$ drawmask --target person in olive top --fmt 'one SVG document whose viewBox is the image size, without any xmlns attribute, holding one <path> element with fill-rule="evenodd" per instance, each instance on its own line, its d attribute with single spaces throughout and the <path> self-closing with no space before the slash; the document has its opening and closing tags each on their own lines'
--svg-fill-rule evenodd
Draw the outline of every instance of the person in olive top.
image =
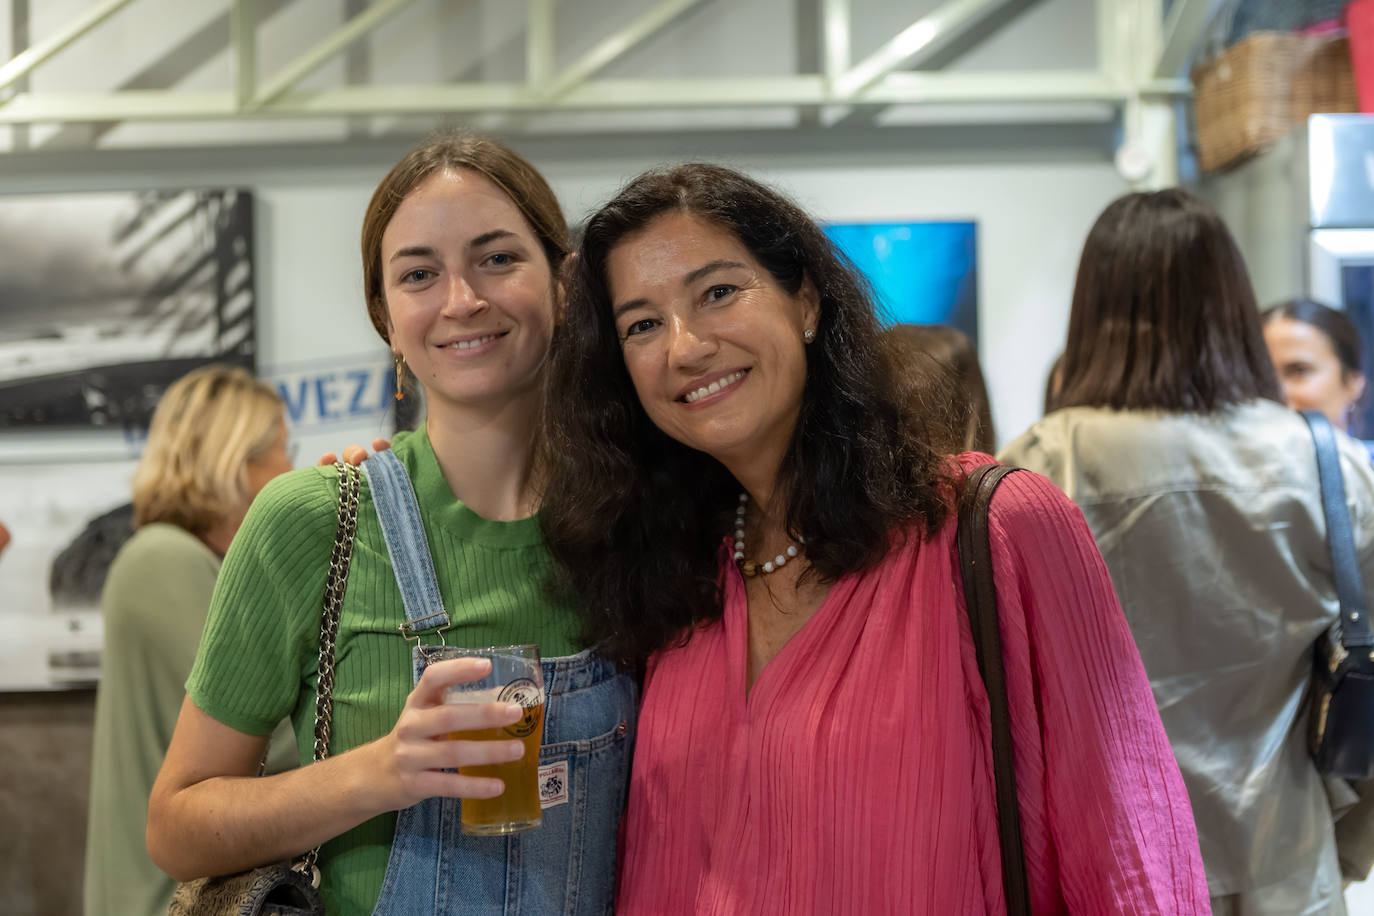
<svg viewBox="0 0 1374 916">
<path fill-rule="evenodd" d="M 504 789 L 499 780 L 460 775 L 453 768 L 517 759 L 521 742 L 448 740 L 450 733 L 511 724 L 523 714 L 519 706 L 442 704 L 444 688 L 483 675 L 488 662 L 466 658 L 434 663 L 414 681 L 410 645 L 397 627 L 408 619 L 366 478 L 360 498 L 356 539 L 337 639 L 331 757 L 286 774 L 249 779 L 273 721 L 292 715 L 303 761 L 311 759 L 320 606 L 335 534 L 338 484 L 335 468 L 307 468 L 285 476 L 262 491 L 225 561 L 175 735 L 149 805 L 148 847 L 157 863 L 178 879 L 233 872 L 300 855 L 320 843 L 321 894 L 331 914 L 435 912 L 605 913 L 613 897 L 617 832 L 627 778 L 636 702 L 633 678 L 581 648 L 574 609 L 545 586 L 552 568 L 535 515 L 540 472 L 533 459 L 545 360 L 554 326 L 555 276 L 568 250 L 566 225 L 555 196 L 535 169 L 506 147 L 487 139 L 444 136 L 425 143 L 399 162 L 377 188 L 363 221 L 363 283 L 370 320 L 423 391 L 428 417 L 419 431 L 397 436 L 393 446 L 413 485 L 450 628 L 446 644 L 474 647 L 526 642 L 541 646 L 548 700 L 540 762 L 559 774 L 561 792 L 546 797 L 543 827 L 507 838 L 459 836 L 455 798 L 492 798 Z"/>
<path fill-rule="evenodd" d="M 213 366 L 193 371 L 169 387 L 154 413 L 146 446 L 132 483 L 136 533 L 119 549 L 107 576 L 102 597 L 104 636 L 101 683 L 97 694 L 84 886 L 85 916 L 147 916 L 166 913 L 175 884 L 152 863 L 143 844 L 148 796 L 171 737 L 204 623 L 221 560 L 255 494 L 273 477 L 291 469 L 282 402 L 272 389 L 241 368 Z M 274 744 L 272 766 L 279 769 L 295 760 L 294 743 L 285 731 Z"/>
</svg>

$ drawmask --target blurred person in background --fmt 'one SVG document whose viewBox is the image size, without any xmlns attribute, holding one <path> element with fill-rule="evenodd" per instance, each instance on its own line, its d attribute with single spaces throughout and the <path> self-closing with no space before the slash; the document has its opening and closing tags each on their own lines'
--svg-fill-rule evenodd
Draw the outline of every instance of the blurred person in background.
<svg viewBox="0 0 1374 916">
<path fill-rule="evenodd" d="M 1355 407 L 1365 392 L 1366 380 L 1361 365 L 1361 340 L 1357 328 L 1345 313 L 1308 299 L 1296 299 L 1269 307 L 1262 314 L 1264 338 L 1277 374 L 1284 401 L 1295 410 L 1319 410 L 1338 428 L 1349 431 Z"/>
<path fill-rule="evenodd" d="M 1261 313 L 1265 338 L 1286 403 L 1295 410 L 1320 410 L 1336 428 L 1350 430 L 1354 415 L 1364 395 L 1366 380 L 1362 368 L 1362 343 L 1357 327 L 1346 313 L 1301 297 L 1269 307 Z M 1343 875 L 1346 880 L 1365 880 L 1374 862 L 1374 782 L 1348 783 L 1330 778 L 1325 781 L 1334 806 L 1352 805 L 1340 813 L 1336 822 L 1336 841 Z M 1366 448 L 1374 457 L 1374 442 L 1365 441 Z"/>
<path fill-rule="evenodd" d="M 945 325 L 897 324 L 884 329 L 883 336 L 895 365 L 904 370 L 902 383 L 915 389 L 902 395 L 939 411 L 943 404 L 948 416 L 934 415 L 932 428 L 948 435 L 949 442 L 938 446 L 952 454 L 969 451 L 991 454 L 995 449 L 995 435 L 987 390 L 975 351 L 967 335 L 955 328 Z M 934 383 L 943 389 L 939 398 L 923 388 Z"/>
<path fill-rule="evenodd" d="M 190 372 L 168 388 L 154 412 L 145 449 L 133 478 L 134 534 L 116 554 L 101 595 L 104 630 L 101 680 L 97 694 L 84 889 L 85 916 L 148 916 L 166 913 L 175 885 L 149 858 L 144 842 L 148 796 L 169 743 L 201 635 L 221 560 L 255 495 L 271 478 L 291 469 L 283 404 L 271 387 L 240 367 L 210 366 Z M 273 767 L 287 765 L 297 756 L 290 734 L 283 732 L 273 748 Z"/>
<path fill-rule="evenodd" d="M 1185 191 L 1128 194 L 1107 206 L 1088 235 L 1078 270 L 1055 410 L 1004 449 L 1001 459 L 1045 474 L 1079 504 L 1097 540 L 1135 637 L 1193 804 L 1214 912 L 1220 916 L 1284 916 L 1345 913 L 1330 802 L 1307 750 L 1304 698 L 1312 663 L 1312 645 L 1338 615 L 1312 436 L 1302 417 L 1283 406 L 1246 268 L 1232 236 L 1207 204 Z M 1359 443 L 1338 434 L 1342 468 L 1364 582 L 1374 584 L 1374 471 Z"/>
</svg>

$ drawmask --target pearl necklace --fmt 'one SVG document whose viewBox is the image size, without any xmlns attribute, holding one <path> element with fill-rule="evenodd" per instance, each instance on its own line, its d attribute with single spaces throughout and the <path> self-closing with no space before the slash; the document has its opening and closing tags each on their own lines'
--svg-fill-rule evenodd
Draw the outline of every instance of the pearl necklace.
<svg viewBox="0 0 1374 916">
<path fill-rule="evenodd" d="M 744 576 L 749 577 L 770 573 L 783 566 L 791 559 L 796 558 L 799 554 L 798 545 L 789 544 L 784 554 L 780 554 L 772 559 L 761 564 L 745 559 L 745 519 L 747 503 L 749 498 L 747 492 L 741 492 L 735 521 L 734 560 Z M 798 543 L 804 544 L 804 540 L 798 537 Z"/>
</svg>

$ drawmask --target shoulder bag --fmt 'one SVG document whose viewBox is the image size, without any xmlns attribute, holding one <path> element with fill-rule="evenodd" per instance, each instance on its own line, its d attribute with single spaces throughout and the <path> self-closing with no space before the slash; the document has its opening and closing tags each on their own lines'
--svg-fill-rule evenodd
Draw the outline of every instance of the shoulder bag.
<svg viewBox="0 0 1374 916">
<path fill-rule="evenodd" d="M 1312 681 L 1309 696 L 1309 748 L 1318 772 L 1345 779 L 1366 780 L 1374 776 L 1374 639 L 1368 623 L 1364 589 L 1358 565 L 1335 438 L 1330 422 L 1317 411 L 1304 411 L 1315 444 L 1327 538 L 1340 608 L 1339 619 L 1314 644 Z"/>
<path fill-rule="evenodd" d="M 1030 916 L 1029 894 L 1016 788 L 1010 718 L 1002 656 L 990 538 L 989 509 L 994 490 L 1007 475 L 1020 469 L 996 464 L 985 464 L 971 470 L 959 498 L 957 540 L 964 595 L 979 669 L 985 684 L 990 706 L 992 751 L 1005 902 L 1007 916 Z"/>
<path fill-rule="evenodd" d="M 197 879 L 179 883 L 168 910 L 169 916 L 325 916 L 325 908 L 318 889 L 319 875 L 317 867 L 318 846 L 294 862 L 279 862 L 231 875 Z M 337 529 L 323 601 L 319 646 L 314 761 L 328 757 L 332 718 L 335 642 L 356 530 L 360 481 L 359 468 L 340 462 L 336 465 L 340 483 Z"/>
</svg>

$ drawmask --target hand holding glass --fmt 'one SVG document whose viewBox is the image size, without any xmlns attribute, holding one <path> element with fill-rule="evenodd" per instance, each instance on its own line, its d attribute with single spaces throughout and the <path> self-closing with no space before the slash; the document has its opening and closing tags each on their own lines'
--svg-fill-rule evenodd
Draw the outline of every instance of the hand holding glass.
<svg viewBox="0 0 1374 916">
<path fill-rule="evenodd" d="M 450 734 L 450 738 L 475 741 L 521 739 L 525 750 L 521 759 L 499 764 L 459 767 L 461 775 L 500 779 L 506 785 L 502 795 L 487 799 L 464 798 L 461 803 L 462 833 L 469 835 L 505 835 L 537 827 L 542 823 L 538 775 L 545 697 L 538 646 L 524 645 L 471 649 L 444 646 L 424 649 L 429 662 L 466 657 L 486 658 L 492 663 L 488 675 L 474 681 L 449 687 L 444 694 L 445 703 L 516 703 L 526 711 L 522 718 L 509 725 Z"/>
</svg>

